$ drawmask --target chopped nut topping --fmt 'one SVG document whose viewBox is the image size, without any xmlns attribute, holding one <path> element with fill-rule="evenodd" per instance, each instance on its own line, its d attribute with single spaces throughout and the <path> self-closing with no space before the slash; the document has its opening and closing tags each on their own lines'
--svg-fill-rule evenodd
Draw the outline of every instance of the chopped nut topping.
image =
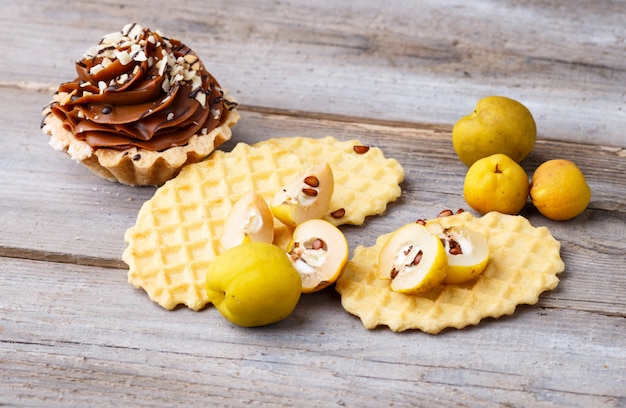
<svg viewBox="0 0 626 408">
<path fill-rule="evenodd" d="M 208 134 L 216 127 L 221 126 L 228 116 L 226 111 L 236 108 L 237 101 L 227 100 L 217 81 L 206 69 L 197 55 L 182 42 L 164 37 L 159 33 L 132 22 L 120 30 L 103 36 L 98 44 L 88 49 L 80 60 L 76 61 L 77 79 L 61 84 L 50 108 L 53 114 L 62 119 L 67 128 L 73 132 L 78 139 L 84 140 L 94 148 L 114 146 L 121 147 L 131 146 L 159 151 L 174 146 L 184 145 L 194 135 Z M 106 115 L 115 113 L 115 117 L 101 117 L 97 128 L 83 131 L 76 124 L 81 121 L 96 121 L 99 114 Z M 169 120 L 180 122 L 175 124 L 181 130 L 163 127 L 160 120 L 153 120 L 157 111 Z M 141 126 L 134 127 L 126 133 L 118 133 L 117 125 L 129 121 L 141 121 Z M 99 133 L 101 137 L 88 137 L 86 132 Z M 125 105 L 124 109 L 118 109 L 116 105 Z M 179 99 L 178 95 L 190 97 Z"/>
<path fill-rule="evenodd" d="M 105 67 L 101 64 L 98 64 L 90 68 L 89 73 L 92 75 L 94 75 L 103 70 L 104 70 Z"/>
</svg>

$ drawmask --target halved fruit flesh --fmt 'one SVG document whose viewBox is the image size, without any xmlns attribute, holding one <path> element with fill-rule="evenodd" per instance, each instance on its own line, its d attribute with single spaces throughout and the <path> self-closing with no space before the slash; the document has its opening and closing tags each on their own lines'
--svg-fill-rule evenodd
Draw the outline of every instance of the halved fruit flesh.
<svg viewBox="0 0 626 408">
<path fill-rule="evenodd" d="M 274 224 L 273 215 L 269 207 L 263 198 L 254 191 L 250 191 L 240 198 L 233 206 L 225 220 L 221 236 L 220 241 L 225 250 L 250 241 L 272 243 L 274 234 Z"/>
<path fill-rule="evenodd" d="M 328 163 L 324 162 L 319 164 L 312 166 L 304 172 L 300 174 L 290 183 L 278 192 L 274 197 L 271 203 L 271 209 L 275 217 L 285 224 L 293 228 L 297 225 L 307 220 L 312 219 L 322 218 L 328 209 L 334 188 L 334 180 L 332 170 Z"/>
<path fill-rule="evenodd" d="M 341 275 L 345 267 L 348 257 L 348 243 L 343 233 L 336 227 L 327 221 L 320 219 L 312 219 L 304 222 L 296 227 L 293 234 L 293 239 L 288 248 L 288 256 L 302 279 L 302 293 L 309 293 L 321 290 L 335 282 Z"/>
<path fill-rule="evenodd" d="M 452 226 L 445 228 L 438 222 L 434 221 L 426 224 L 426 228 L 439 238 L 444 246 L 446 254 L 448 258 L 448 268 L 443 283 L 446 284 L 457 284 L 469 281 L 479 275 L 485 268 L 489 260 L 489 248 L 486 238 L 481 234 L 476 231 L 462 227 Z"/>
<path fill-rule="evenodd" d="M 442 242 L 422 225 L 417 223 L 411 223 L 400 228 L 390 235 L 379 255 L 378 270 L 378 277 L 382 279 L 391 279 L 391 289 L 398 292 L 407 293 L 418 293 L 428 291 L 441 283 L 446 275 L 447 259 Z"/>
</svg>

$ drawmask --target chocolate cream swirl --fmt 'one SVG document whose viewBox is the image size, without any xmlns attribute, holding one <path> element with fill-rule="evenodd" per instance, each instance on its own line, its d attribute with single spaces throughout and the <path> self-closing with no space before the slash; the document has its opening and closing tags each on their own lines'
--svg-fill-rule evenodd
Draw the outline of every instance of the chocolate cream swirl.
<svg viewBox="0 0 626 408">
<path fill-rule="evenodd" d="M 60 84 L 55 102 L 50 106 L 51 113 L 63 119 L 64 127 L 93 148 L 108 148 L 123 150 L 134 147 L 157 151 L 161 151 L 172 147 L 185 145 L 193 135 L 205 135 L 224 123 L 228 111 L 236 106 L 236 102 L 228 99 L 213 76 L 208 72 L 199 58 L 191 49 L 178 40 L 167 38 L 161 34 L 135 24 L 128 24 L 121 31 L 104 36 L 98 45 L 87 51 L 81 60 L 76 62 L 77 77 L 74 81 Z"/>
</svg>

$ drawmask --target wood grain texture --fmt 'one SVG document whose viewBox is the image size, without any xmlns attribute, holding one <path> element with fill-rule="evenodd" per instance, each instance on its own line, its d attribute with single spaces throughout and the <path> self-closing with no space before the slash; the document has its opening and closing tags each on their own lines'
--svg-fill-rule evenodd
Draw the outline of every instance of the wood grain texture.
<svg viewBox="0 0 626 408">
<path fill-rule="evenodd" d="M 119 403 L 135 406 L 200 405 L 210 401 L 215 405 L 308 406 L 415 406 L 416 399 L 424 406 L 448 406 L 460 403 L 470 406 L 499 406 L 514 400 L 517 406 L 591 405 L 596 406 L 618 406 L 622 404 L 625 364 L 620 346 L 625 324 L 609 317 L 571 310 L 521 307 L 514 316 L 484 322 L 478 327 L 433 336 L 418 332 L 399 335 L 386 330 L 366 331 L 355 318 L 342 311 L 337 295 L 329 291 L 304 297 L 293 315 L 275 326 L 251 330 L 235 327 L 224 321 L 212 307 L 199 313 L 182 308 L 172 312 L 163 311 L 125 283 L 124 271 L 0 258 L 1 275 L 6 295 L 2 297 L 1 370 L 8 374 L 0 387 L 0 402 L 8 404 L 33 403 L 113 405 Z M 584 330 L 577 326 L 581 320 L 589 321 Z"/>
<path fill-rule="evenodd" d="M 77 0 L 62 2 L 25 0 L 5 8 L 0 19 L 3 41 L 10 50 L 34 50 L 37 58 L 21 58 L 18 70 L 10 58 L 0 62 L 0 83 L 51 88 L 74 75 L 72 63 L 104 34 L 119 29 L 128 22 L 137 21 L 183 40 L 198 52 L 212 72 L 244 105 L 307 113 L 335 115 L 390 122 L 451 124 L 473 110 L 476 100 L 491 94 L 502 94 L 523 101 L 536 116 L 539 132 L 545 138 L 622 146 L 626 96 L 617 84 L 626 83 L 624 8 L 623 2 L 563 1 L 542 2 L 482 1 L 478 3 L 454 2 L 369 1 L 366 5 L 325 1 L 212 1 L 207 7 L 193 1 L 178 2 L 160 1 L 126 3 L 113 0 L 90 4 Z"/>
<path fill-rule="evenodd" d="M 332 2 L 328 1 L 136 1 L 105 0 L 98 2 L 25 0 L 3 4 L 0 20 L 0 50 L 11 58 L 0 58 L 0 360 L 0 406 L 266 406 L 429 407 L 572 406 L 617 407 L 626 405 L 626 276 L 623 272 L 626 247 L 626 145 L 623 130 L 625 118 L 626 49 L 623 2 L 407 1 Z M 418 332 L 393 333 L 383 328 L 369 331 L 341 308 L 340 298 L 333 288 L 303 297 L 294 314 L 277 325 L 251 330 L 232 326 L 210 306 L 199 313 L 181 308 L 168 313 L 126 282 L 123 235 L 155 188 L 133 188 L 105 181 L 50 147 L 38 128 L 42 110 L 58 83 L 73 78 L 73 61 L 104 34 L 134 20 L 183 40 L 199 53 L 211 71 L 240 101 L 242 117 L 224 151 L 239 143 L 293 135 L 361 140 L 400 160 L 406 171 L 402 196 L 380 217 L 369 217 L 362 227 L 342 226 L 352 250 L 358 245 L 373 245 L 376 236 L 419 218 L 431 218 L 445 208 L 467 208 L 461 192 L 466 168 L 455 156 L 450 139 L 451 126 L 484 95 L 501 93 L 525 102 L 535 115 L 540 133 L 535 149 L 522 165 L 529 175 L 543 161 L 560 156 L 575 161 L 586 175 L 593 193 L 589 208 L 580 216 L 567 222 L 548 221 L 529 204 L 522 212 L 535 226 L 546 226 L 561 243 L 566 268 L 556 289 L 542 295 L 536 306 L 520 306 L 514 315 L 433 336 Z"/>
</svg>

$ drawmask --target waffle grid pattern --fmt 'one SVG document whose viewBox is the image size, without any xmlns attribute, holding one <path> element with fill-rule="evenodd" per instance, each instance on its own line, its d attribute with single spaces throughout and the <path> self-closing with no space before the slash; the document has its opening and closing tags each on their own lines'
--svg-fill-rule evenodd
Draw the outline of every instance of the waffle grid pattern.
<svg viewBox="0 0 626 408">
<path fill-rule="evenodd" d="M 277 188 L 302 167 L 302 161 L 292 153 L 270 146 L 254 149 L 244 144 L 238 144 L 230 154 L 219 151 L 209 160 L 199 164 L 185 167 L 179 176 L 158 189 L 153 198 L 146 202 L 139 213 L 136 225 L 127 231 L 125 238 L 129 244 L 122 257 L 129 266 L 129 282 L 135 286 L 145 289 L 151 299 L 170 311 L 179 304 L 185 304 L 193 310 L 201 310 L 209 301 L 204 286 L 205 274 L 210 263 L 219 251 L 219 239 L 225 218 L 236 201 L 252 188 L 266 199 L 271 198 Z"/>
<path fill-rule="evenodd" d="M 256 146 L 271 144 L 293 152 L 304 158 L 313 158 L 317 161 L 323 160 L 329 162 L 332 169 L 336 187 L 331 202 L 328 213 L 324 218 L 335 225 L 347 224 L 360 225 L 364 222 L 365 216 L 382 214 L 385 210 L 388 203 L 398 198 L 401 193 L 400 183 L 404 180 L 404 170 L 397 160 L 385 157 L 381 149 L 372 146 L 366 153 L 361 154 L 355 153 L 354 146 L 361 146 L 360 140 L 353 140 L 340 142 L 331 137 L 319 139 L 307 139 L 293 137 L 289 138 L 272 139 L 258 143 Z M 335 218 L 329 214 L 340 208 L 345 209 L 345 217 Z"/>
<path fill-rule="evenodd" d="M 372 329 L 380 325 L 386 325 L 393 331 L 416 329 L 435 334 L 446 328 L 461 328 L 479 323 L 483 318 L 490 317 L 494 318 L 513 313 L 518 304 L 535 304 L 543 291 L 555 289 L 559 282 L 557 275 L 565 269 L 560 256 L 560 244 L 545 227 L 533 228 L 525 217 L 491 213 L 476 219 L 468 212 L 436 220 L 445 226 L 459 225 L 476 230 L 484 235 L 489 243 L 490 259 L 488 266 L 479 277 L 467 283 L 458 285 L 444 285 L 420 295 L 407 295 L 391 291 L 388 280 L 377 279 L 376 272 L 378 255 L 390 234 L 380 236 L 373 247 L 357 247 L 336 287 L 341 296 L 343 307 L 349 312 L 359 317 L 366 328 Z"/>
<path fill-rule="evenodd" d="M 368 188 L 376 188 L 362 193 L 371 196 L 380 195 L 379 201 L 393 201 L 401 194 L 398 184 L 403 178 L 403 170 L 395 160 L 385 159 L 381 151 L 378 156 L 356 155 L 349 144 L 341 151 L 334 146 L 341 143 L 332 138 L 326 138 L 321 141 L 304 138 L 289 138 L 289 143 L 265 143 L 253 146 L 240 143 L 230 152 L 216 151 L 209 159 L 197 164 L 186 166 L 176 178 L 165 183 L 141 208 L 135 225 L 127 230 L 125 237 L 128 246 L 123 254 L 123 260 L 129 265 L 128 280 L 133 286 L 144 289 L 151 299 L 169 311 L 181 303 L 194 310 L 200 310 L 210 302 L 205 289 L 205 275 L 210 264 L 220 251 L 219 239 L 225 218 L 237 200 L 250 190 L 254 190 L 269 202 L 276 192 L 313 161 L 327 160 L 343 181 L 349 179 L 343 175 L 357 168 L 369 168 L 370 173 L 354 173 L 353 178 L 369 177 Z M 352 216 L 333 220 L 337 224 L 355 220 L 362 222 L 365 216 L 382 212 L 378 206 L 374 208 L 356 201 L 350 201 L 341 206 Z M 285 248 L 292 233 L 275 219 L 275 243 Z M 378 175 L 388 174 L 385 163 L 393 163 L 396 176 L 383 182 L 376 182 Z M 343 153 L 348 147 L 356 160 L 344 160 Z M 348 187 L 336 180 L 335 191 L 339 194 Z M 380 191 L 388 180 L 393 180 L 393 185 L 388 188 L 392 193 Z"/>
</svg>

